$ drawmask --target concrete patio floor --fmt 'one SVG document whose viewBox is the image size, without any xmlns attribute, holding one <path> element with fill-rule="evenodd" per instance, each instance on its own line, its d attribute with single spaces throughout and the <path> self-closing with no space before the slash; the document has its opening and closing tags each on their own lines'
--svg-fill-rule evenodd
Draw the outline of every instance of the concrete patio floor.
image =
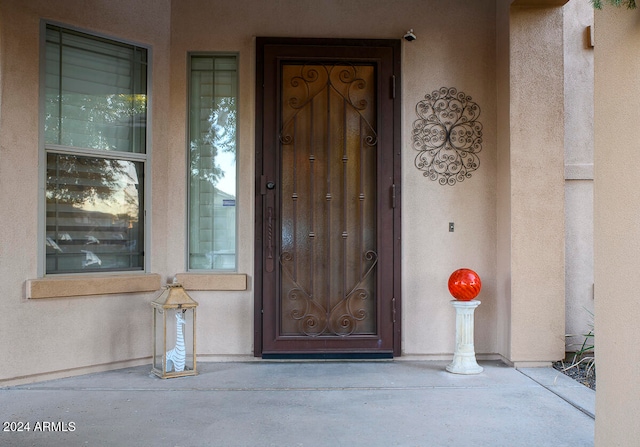
<svg viewBox="0 0 640 447">
<path fill-rule="evenodd" d="M 572 447 L 593 445 L 595 392 L 550 368 L 528 368 L 517 370 L 496 361 L 479 363 L 485 368 L 481 374 L 469 376 L 451 374 L 445 371 L 446 361 L 390 361 L 336 362 L 257 362 L 199 363 L 197 376 L 162 380 L 150 374 L 150 365 L 24 385 L 0 388 L 0 408 L 3 424 L 0 446 L 182 446 L 447 446 Z M 29 431 L 11 432 L 25 423 L 29 423 Z"/>
</svg>

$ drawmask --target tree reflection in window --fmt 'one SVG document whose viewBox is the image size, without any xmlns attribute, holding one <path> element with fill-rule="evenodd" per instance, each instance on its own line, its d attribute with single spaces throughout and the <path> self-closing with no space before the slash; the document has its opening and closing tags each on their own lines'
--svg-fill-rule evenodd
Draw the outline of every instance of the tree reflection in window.
<svg viewBox="0 0 640 447">
<path fill-rule="evenodd" d="M 236 167 L 237 127 L 237 59 L 235 55 L 192 55 L 191 60 L 191 76 L 189 98 L 189 203 L 189 270 L 236 270 Z"/>
<path fill-rule="evenodd" d="M 111 270 L 140 270 L 144 268 L 144 175 L 146 159 L 147 79 L 147 49 L 51 25 L 46 25 L 44 131 L 46 159 L 46 273 L 66 273 Z"/>
</svg>

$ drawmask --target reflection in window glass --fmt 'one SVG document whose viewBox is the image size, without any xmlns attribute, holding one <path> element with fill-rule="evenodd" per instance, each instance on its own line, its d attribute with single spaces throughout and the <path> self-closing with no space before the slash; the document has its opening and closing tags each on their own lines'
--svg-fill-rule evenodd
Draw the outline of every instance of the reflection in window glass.
<svg viewBox="0 0 640 447">
<path fill-rule="evenodd" d="M 138 162 L 68 155 L 47 154 L 46 212 L 46 234 L 47 272 L 68 272 L 106 270 L 138 270 L 143 268 L 143 220 L 141 215 L 143 192 L 143 164 Z"/>
<path fill-rule="evenodd" d="M 145 153 L 146 135 L 146 66 L 147 51 L 141 48 L 94 37 L 53 26 L 47 26 L 45 87 L 46 91 L 45 138 L 47 143 L 71 147 L 141 153 Z"/>
<path fill-rule="evenodd" d="M 103 271 L 144 270 L 144 174 L 146 161 L 147 73 L 147 49 L 47 24 L 45 50 L 45 114 L 43 118 L 46 160 L 46 268 L 46 274 Z"/>
<path fill-rule="evenodd" d="M 189 196 L 189 270 L 236 270 L 236 188 L 237 58 L 233 55 L 191 56 L 189 135 L 189 165 L 190 173 Z"/>
</svg>

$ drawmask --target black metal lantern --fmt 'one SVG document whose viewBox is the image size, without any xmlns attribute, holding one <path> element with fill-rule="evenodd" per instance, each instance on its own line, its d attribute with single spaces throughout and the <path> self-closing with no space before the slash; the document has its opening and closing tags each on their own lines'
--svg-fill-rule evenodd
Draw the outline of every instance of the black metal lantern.
<svg viewBox="0 0 640 447">
<path fill-rule="evenodd" d="M 196 308 L 199 304 L 186 293 L 181 284 L 175 282 L 172 284 L 168 284 L 162 294 L 151 303 L 153 308 L 153 373 L 162 378 L 169 378 L 196 375 Z"/>
</svg>

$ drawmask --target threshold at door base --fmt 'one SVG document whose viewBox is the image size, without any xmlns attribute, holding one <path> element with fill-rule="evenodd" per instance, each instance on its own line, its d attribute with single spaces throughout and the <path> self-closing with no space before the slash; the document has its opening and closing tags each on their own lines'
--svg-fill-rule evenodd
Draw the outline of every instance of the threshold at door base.
<svg viewBox="0 0 640 447">
<path fill-rule="evenodd" d="M 267 360 L 368 360 L 393 359 L 393 352 L 358 352 L 352 353 L 326 352 L 324 353 L 262 353 L 262 359 Z"/>
</svg>

